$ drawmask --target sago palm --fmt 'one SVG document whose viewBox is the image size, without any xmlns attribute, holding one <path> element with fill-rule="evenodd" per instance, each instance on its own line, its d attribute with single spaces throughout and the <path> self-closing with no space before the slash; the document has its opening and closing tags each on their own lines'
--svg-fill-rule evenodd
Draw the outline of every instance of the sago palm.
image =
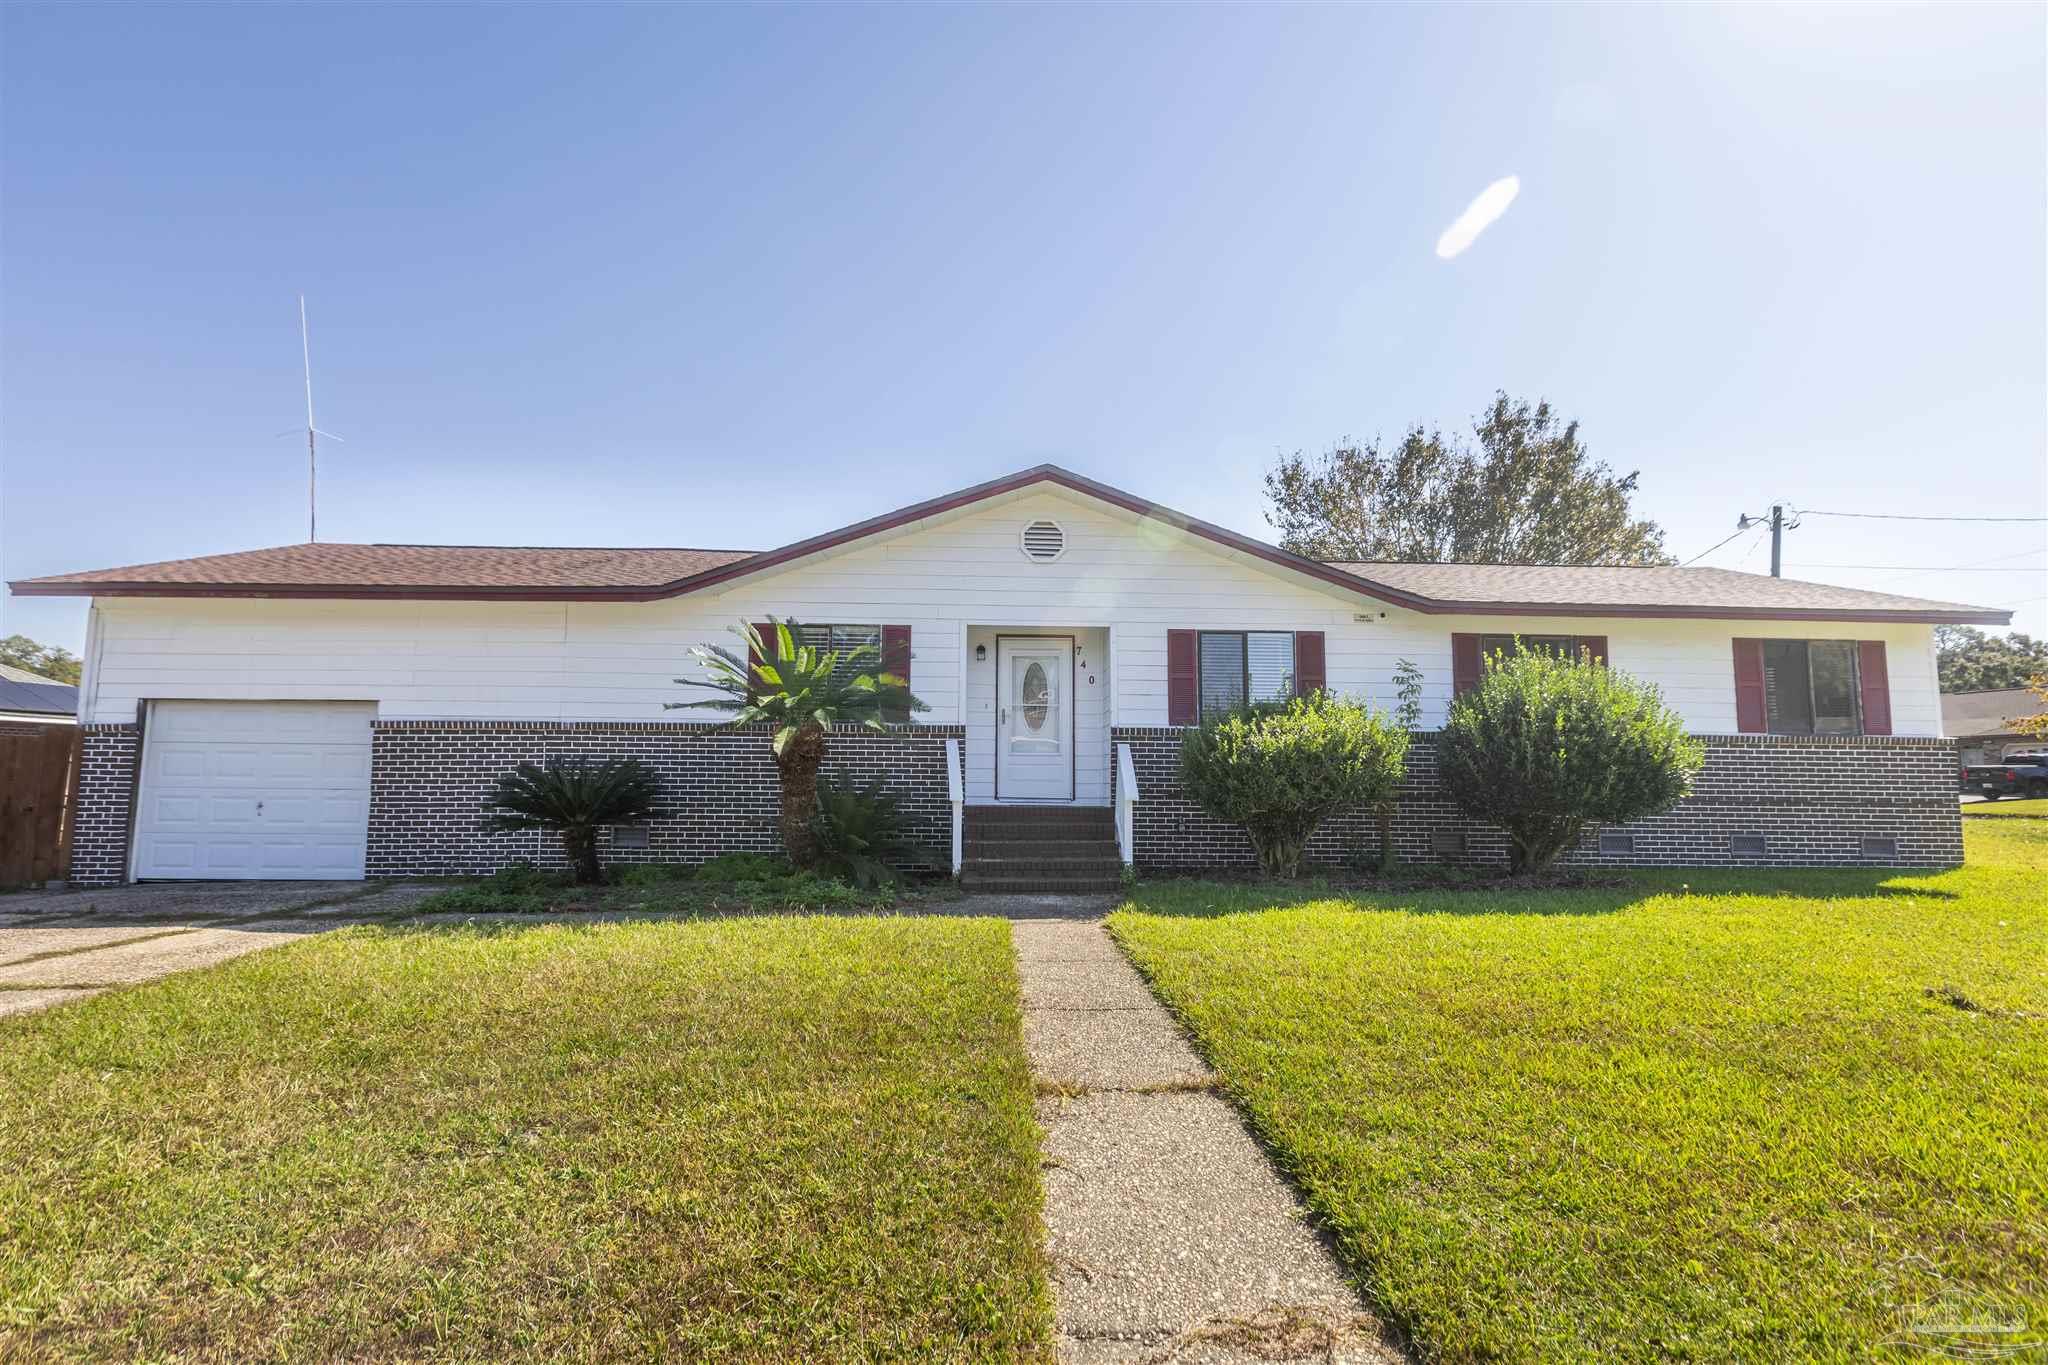
<svg viewBox="0 0 2048 1365">
<path fill-rule="evenodd" d="M 655 772 L 637 759 L 612 759 L 596 764 L 584 759 L 549 761 L 544 767 L 528 762 L 518 764 L 513 772 L 498 779 L 497 787 L 486 803 L 486 827 L 496 831 L 547 829 L 558 831 L 579 884 L 594 884 L 603 878 L 597 851 L 598 829 L 603 826 L 639 820 L 652 812 L 660 787 Z"/>
<path fill-rule="evenodd" d="M 704 677 L 675 679 L 678 684 L 717 694 L 703 700 L 665 704 L 667 709 L 709 708 L 728 713 L 727 728 L 764 724 L 772 728 L 771 748 L 780 781 L 780 829 L 787 857 L 800 868 L 816 868 L 820 854 L 813 822 L 818 809 L 818 776 L 831 726 L 850 725 L 885 731 L 887 716 L 929 709 L 910 693 L 905 678 L 882 670 L 881 650 L 869 644 L 838 651 L 804 644 L 793 622 L 771 619 L 769 639 L 749 622 L 731 630 L 748 646 L 744 654 L 722 646 L 697 646 L 690 653 L 702 665 Z"/>
</svg>

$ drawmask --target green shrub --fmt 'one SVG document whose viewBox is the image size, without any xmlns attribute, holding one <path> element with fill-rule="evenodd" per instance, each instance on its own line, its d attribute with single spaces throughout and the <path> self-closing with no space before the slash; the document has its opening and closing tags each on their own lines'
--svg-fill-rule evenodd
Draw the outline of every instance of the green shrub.
<svg viewBox="0 0 2048 1365">
<path fill-rule="evenodd" d="M 710 859 L 695 869 L 694 875 L 697 880 L 718 882 L 764 881 L 787 876 L 793 867 L 786 859 L 756 852 L 729 852 Z"/>
<path fill-rule="evenodd" d="M 915 841 L 912 820 L 902 812 L 895 799 L 883 793 L 883 781 L 879 778 L 862 788 L 843 777 L 839 780 L 821 779 L 818 785 L 818 810 L 814 825 L 820 870 L 865 890 L 900 880 L 898 864 L 935 866 L 935 855 Z"/>
<path fill-rule="evenodd" d="M 1391 800 L 1403 777 L 1408 734 L 1371 707 L 1319 693 L 1282 704 L 1251 708 L 1206 722 L 1184 736 L 1181 769 L 1182 789 L 1209 814 L 1245 827 L 1266 874 L 1292 877 L 1299 871 L 1303 850 L 1320 821 L 1338 810 Z"/>
<path fill-rule="evenodd" d="M 574 883 L 569 873 L 540 870 L 532 862 L 520 861 L 427 898 L 417 907 L 421 912 L 478 914 L 489 913 L 540 913 L 549 910 Z"/>
<path fill-rule="evenodd" d="M 558 889 L 572 884 L 571 875 L 558 871 L 544 871 L 531 861 L 521 860 L 502 867 L 479 879 L 475 884 L 479 888 L 500 893 L 538 892 Z"/>
<path fill-rule="evenodd" d="M 487 828 L 498 832 L 543 828 L 557 831 L 580 884 L 597 884 L 603 877 L 597 850 L 598 831 L 602 826 L 636 821 L 652 813 L 660 787 L 653 769 L 635 758 L 615 758 L 596 763 L 583 759 L 550 759 L 544 767 L 528 762 L 517 764 L 513 772 L 499 778 L 492 796 L 485 803 Z"/>
<path fill-rule="evenodd" d="M 1515 654 L 1491 656 L 1477 686 L 1454 701 L 1439 743 L 1439 773 L 1450 798 L 1467 814 L 1502 828 L 1509 835 L 1511 872 L 1537 872 L 1574 845 L 1587 824 L 1619 824 L 1667 811 L 1685 796 L 1704 759 L 1704 746 L 1684 734 L 1681 718 L 1664 704 L 1657 689 L 1582 656 L 1575 660 L 1518 646 Z"/>
<path fill-rule="evenodd" d="M 613 867 L 610 880 L 615 884 L 634 887 L 660 885 L 692 879 L 696 871 L 691 865 L 671 863 L 636 863 Z"/>
</svg>

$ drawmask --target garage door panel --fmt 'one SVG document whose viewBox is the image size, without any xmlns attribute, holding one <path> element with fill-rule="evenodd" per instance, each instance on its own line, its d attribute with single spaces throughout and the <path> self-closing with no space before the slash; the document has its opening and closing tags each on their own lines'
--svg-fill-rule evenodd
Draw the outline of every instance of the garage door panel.
<svg viewBox="0 0 2048 1365">
<path fill-rule="evenodd" d="M 137 835 L 137 877 L 234 878 L 351 878 L 363 875 L 367 835 L 372 705 L 363 703 L 239 703 L 157 702 L 150 709 Z"/>
<path fill-rule="evenodd" d="M 334 745 L 290 745 L 264 746 L 233 744 L 202 745 L 189 742 L 167 743 L 154 751 L 147 769 L 151 776 L 166 787 L 235 785 L 254 788 L 325 787 L 368 781 L 369 761 L 366 738 L 361 751 Z"/>
</svg>

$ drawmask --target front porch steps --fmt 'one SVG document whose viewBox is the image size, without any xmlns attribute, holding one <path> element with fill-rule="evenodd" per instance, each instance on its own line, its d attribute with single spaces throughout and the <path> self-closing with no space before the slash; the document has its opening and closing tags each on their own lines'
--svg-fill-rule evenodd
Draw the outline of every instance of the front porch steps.
<svg viewBox="0 0 2048 1365">
<path fill-rule="evenodd" d="M 961 885 L 970 892 L 1096 894 L 1116 891 L 1120 885 L 1121 863 L 1117 849 L 1113 811 L 1106 807 L 1058 806 L 968 806 L 964 813 Z"/>
</svg>

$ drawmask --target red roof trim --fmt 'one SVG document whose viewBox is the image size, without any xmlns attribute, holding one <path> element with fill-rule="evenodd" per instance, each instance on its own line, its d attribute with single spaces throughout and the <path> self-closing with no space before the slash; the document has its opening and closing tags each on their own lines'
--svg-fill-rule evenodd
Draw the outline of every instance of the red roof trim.
<svg viewBox="0 0 2048 1365">
<path fill-rule="evenodd" d="M 249 584 L 223 585 L 25 580 L 9 584 L 16 595 L 453 600 L 583 601 L 645 602 L 679 596 L 716 586 L 935 516 L 1044 483 L 1060 486 L 1332 586 L 1425 614 L 1630 618 L 1670 618 L 2008 624 L 2011 612 L 1723 608 L 1719 607 L 1477 602 L 1430 599 L 1288 552 L 1053 465 L 1041 465 L 660 585 L 649 587 L 532 588 L 487 586 L 460 588 L 361 585 Z"/>
</svg>

